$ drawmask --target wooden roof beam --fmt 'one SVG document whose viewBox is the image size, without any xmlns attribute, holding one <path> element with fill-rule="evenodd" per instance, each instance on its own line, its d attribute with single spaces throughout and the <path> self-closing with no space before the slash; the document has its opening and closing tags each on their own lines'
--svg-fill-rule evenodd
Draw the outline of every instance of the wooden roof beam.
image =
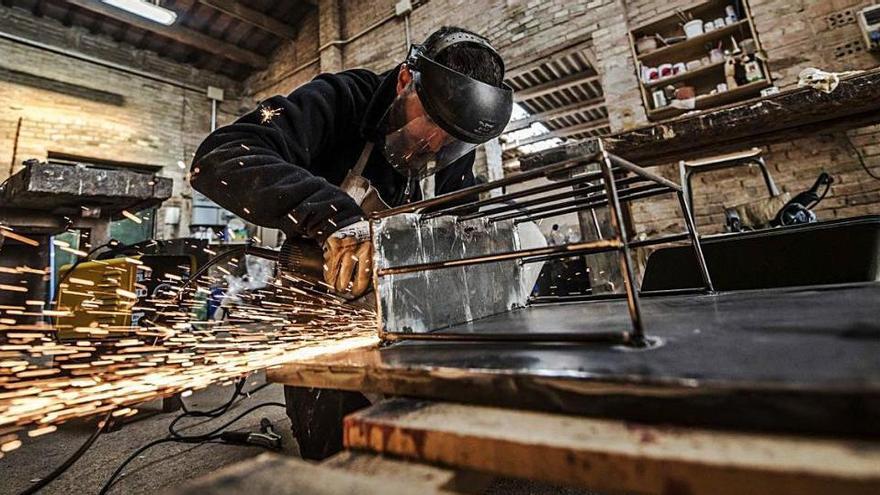
<svg viewBox="0 0 880 495">
<path fill-rule="evenodd" d="M 595 74 L 592 68 L 584 71 L 573 74 L 514 92 L 514 97 L 516 101 L 522 101 L 535 98 L 567 88 L 600 80 L 600 76 Z"/>
<path fill-rule="evenodd" d="M 105 16 L 141 29 L 170 39 L 176 42 L 190 46 L 202 51 L 244 64 L 254 68 L 262 69 L 268 65 L 268 61 L 265 57 L 209 36 L 203 33 L 178 25 L 166 26 L 149 20 L 103 3 L 90 0 L 67 0 L 67 3 L 100 15 Z"/>
<path fill-rule="evenodd" d="M 292 40 L 295 38 L 297 32 L 295 28 L 259 11 L 249 8 L 234 0 L 198 0 L 198 2 L 228 15 L 240 21 L 277 36 L 285 39 Z"/>
</svg>

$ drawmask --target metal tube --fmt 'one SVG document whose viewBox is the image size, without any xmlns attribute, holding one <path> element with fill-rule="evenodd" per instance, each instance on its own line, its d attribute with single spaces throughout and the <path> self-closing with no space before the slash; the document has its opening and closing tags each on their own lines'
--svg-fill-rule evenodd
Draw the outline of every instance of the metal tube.
<svg viewBox="0 0 880 495">
<path fill-rule="evenodd" d="M 388 341 L 417 340 L 488 341 L 533 342 L 590 342 L 597 343 L 630 344 L 637 340 L 627 332 L 563 333 L 488 333 L 452 332 L 412 333 L 387 332 L 380 335 L 382 339 Z"/>
<path fill-rule="evenodd" d="M 429 199 L 404 205 L 373 213 L 370 218 L 379 219 L 403 213 L 408 213 L 438 206 L 465 198 L 500 187 L 527 181 L 539 177 L 543 177 L 551 173 L 557 173 L 585 166 L 584 162 L 594 158 L 595 154 L 589 157 L 581 157 L 575 158 L 529 171 L 514 174 L 499 180 L 473 186 Z M 602 177 L 600 173 L 596 172 L 583 175 L 586 180 Z"/>
<path fill-rule="evenodd" d="M 629 246 L 633 248 L 637 248 L 659 244 L 663 244 L 668 243 L 690 239 L 689 233 L 685 232 L 686 233 L 673 234 L 655 238 L 651 238 L 639 241 L 633 241 L 629 243 Z"/>
<path fill-rule="evenodd" d="M 538 296 L 534 297 L 529 300 L 530 304 L 545 304 L 571 302 L 583 302 L 622 299 L 626 298 L 626 293 L 605 293 L 603 294 L 565 295 L 549 296 Z M 643 298 L 662 297 L 697 294 L 703 293 L 705 289 L 699 288 L 687 288 L 685 289 L 676 289 L 649 291 L 639 291 L 639 296 Z"/>
<path fill-rule="evenodd" d="M 627 298 L 627 303 L 633 326 L 633 338 L 637 344 L 644 342 L 644 330 L 640 307 L 630 254 L 620 201 L 614 180 L 611 157 L 604 148 L 604 144 L 600 142 L 602 158 L 599 163 L 604 179 L 608 198 L 610 219 L 611 225 L 617 232 L 621 247 L 619 254 Z"/>
<path fill-rule="evenodd" d="M 583 176 L 579 176 L 574 178 L 556 182 L 523 190 L 512 192 L 478 201 L 462 206 L 455 206 L 423 214 L 421 219 L 428 219 L 444 215 L 454 215 L 462 213 L 468 213 L 479 207 L 497 203 L 502 203 L 511 200 L 560 189 L 565 187 L 578 185 L 582 183 L 588 183 L 596 177 L 591 178 Z M 632 184 L 649 180 L 644 178 L 636 176 L 632 176 L 621 180 Z"/>
<path fill-rule="evenodd" d="M 212 101 L 211 116 L 211 131 L 212 133 L 215 129 L 216 131 L 217 117 L 217 100 L 212 98 L 211 101 Z"/>
<path fill-rule="evenodd" d="M 595 197 L 588 194 L 604 190 L 604 186 L 600 185 L 592 185 L 585 188 L 566 191 L 552 195 L 544 196 L 526 201 L 515 203 L 506 204 L 492 209 L 472 213 L 459 217 L 459 221 L 463 221 L 492 215 L 531 206 L 549 203 L 557 200 L 564 199 L 574 196 L 584 196 L 578 200 L 586 200 Z M 632 177 L 637 183 L 646 180 L 638 177 Z M 624 179 L 619 182 L 629 184 L 633 182 Z"/>
<path fill-rule="evenodd" d="M 608 199 L 600 199 L 602 200 L 584 203 L 571 203 L 577 205 L 570 208 L 560 210 L 556 209 L 549 209 L 549 213 L 544 213 L 537 215 L 530 215 L 526 217 L 516 219 L 514 223 L 521 223 L 527 221 L 533 221 L 564 214 L 576 212 L 595 207 L 604 206 L 608 204 Z M 631 201 L 650 197 L 663 194 L 667 194 L 671 192 L 664 186 L 655 186 L 653 188 L 619 197 L 623 201 Z M 511 214 L 500 217 L 492 218 L 491 221 L 499 221 L 520 216 Z M 557 208 L 564 205 L 553 205 Z M 530 212 L 523 212 L 527 214 Z"/>
<path fill-rule="evenodd" d="M 610 251 L 621 247 L 620 241 L 613 239 L 571 244 L 559 246 L 552 246 L 519 250 L 515 251 L 443 261 L 384 268 L 375 271 L 378 277 L 459 266 L 464 266 L 509 260 L 532 256 L 558 254 L 569 256 L 575 252 L 584 253 L 594 253 Z"/>
<path fill-rule="evenodd" d="M 662 184 L 676 191 L 680 191 L 682 190 L 681 186 L 665 178 L 651 172 L 635 164 L 615 155 L 608 153 L 608 157 L 611 163 L 629 171 L 658 183 Z"/>
<path fill-rule="evenodd" d="M 590 208 L 590 213 L 594 226 L 598 239 L 602 239 L 604 238 L 599 221 L 598 220 L 596 212 L 594 208 Z"/>
<path fill-rule="evenodd" d="M 156 74 L 141 70 L 128 66 L 111 62 L 76 51 L 58 47 L 21 37 L 4 31 L 0 31 L 0 39 L 6 39 L 10 41 L 53 53 L 136 76 L 148 79 L 170 85 L 192 91 L 204 93 L 206 88 L 196 86 Z"/>
<path fill-rule="evenodd" d="M 688 232 L 700 270 L 703 281 L 707 291 L 714 292 L 714 288 L 702 250 L 699 238 L 693 218 L 688 204 L 684 197 L 683 193 L 679 192 L 677 195 L 682 212 L 684 217 Z"/>
</svg>

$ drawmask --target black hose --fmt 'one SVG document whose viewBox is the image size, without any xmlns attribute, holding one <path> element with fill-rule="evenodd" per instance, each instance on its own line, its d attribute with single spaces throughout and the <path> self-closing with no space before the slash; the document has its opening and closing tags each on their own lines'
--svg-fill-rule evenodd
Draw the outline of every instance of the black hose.
<svg viewBox="0 0 880 495">
<path fill-rule="evenodd" d="M 92 445 L 106 428 L 111 417 L 112 410 L 103 420 L 98 422 L 98 427 L 86 441 L 82 444 L 78 450 L 54 470 L 46 476 L 42 478 L 36 483 L 20 493 L 19 495 L 29 495 L 35 493 L 43 488 L 60 476 L 82 456 Z"/>
</svg>

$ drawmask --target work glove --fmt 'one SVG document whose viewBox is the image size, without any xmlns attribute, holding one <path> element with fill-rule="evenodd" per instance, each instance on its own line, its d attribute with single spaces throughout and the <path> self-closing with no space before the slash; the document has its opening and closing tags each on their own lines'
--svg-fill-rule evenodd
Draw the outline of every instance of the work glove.
<svg viewBox="0 0 880 495">
<path fill-rule="evenodd" d="M 325 241 L 323 247 L 324 269 L 324 280 L 340 295 L 349 299 L 358 298 L 368 290 L 372 277 L 372 264 L 373 248 L 369 232 L 369 225 L 367 221 L 360 221 L 336 231 Z"/>
</svg>

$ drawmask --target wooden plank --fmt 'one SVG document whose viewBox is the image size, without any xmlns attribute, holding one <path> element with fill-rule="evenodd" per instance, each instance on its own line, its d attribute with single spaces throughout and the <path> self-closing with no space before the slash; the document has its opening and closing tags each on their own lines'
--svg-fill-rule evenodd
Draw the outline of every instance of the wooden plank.
<svg viewBox="0 0 880 495">
<path fill-rule="evenodd" d="M 268 15 L 245 6 L 241 3 L 235 0 L 197 0 L 201 3 L 222 12 L 243 22 L 280 37 L 291 40 L 295 39 L 296 33 L 296 29 L 289 25 L 281 22 Z"/>
<path fill-rule="evenodd" d="M 392 399 L 345 418 L 345 445 L 349 448 L 459 468 L 467 468 L 494 474 L 579 486 L 599 490 L 637 491 L 641 493 L 664 494 L 675 493 L 723 495 L 762 493 L 801 495 L 837 493 L 862 494 L 880 494 L 880 443 L 776 436 L 651 426 L 549 414 L 403 399 Z"/>
<path fill-rule="evenodd" d="M 183 44 L 194 47 L 200 50 L 248 65 L 248 66 L 261 69 L 267 67 L 268 63 L 267 58 L 257 54 L 180 25 L 165 26 L 103 3 L 90 0 L 67 0 L 68 3 L 89 11 L 98 14 L 114 19 Z"/>
<path fill-rule="evenodd" d="M 479 493 L 488 486 L 492 478 L 487 476 L 385 458 L 365 453 L 344 452 L 320 464 L 314 464 L 298 459 L 267 453 L 246 461 L 229 466 L 185 485 L 170 493 L 174 495 L 237 495 L 245 493 L 262 493 L 280 495 L 334 495 L 342 493 L 388 495 L 434 494 Z"/>
</svg>

